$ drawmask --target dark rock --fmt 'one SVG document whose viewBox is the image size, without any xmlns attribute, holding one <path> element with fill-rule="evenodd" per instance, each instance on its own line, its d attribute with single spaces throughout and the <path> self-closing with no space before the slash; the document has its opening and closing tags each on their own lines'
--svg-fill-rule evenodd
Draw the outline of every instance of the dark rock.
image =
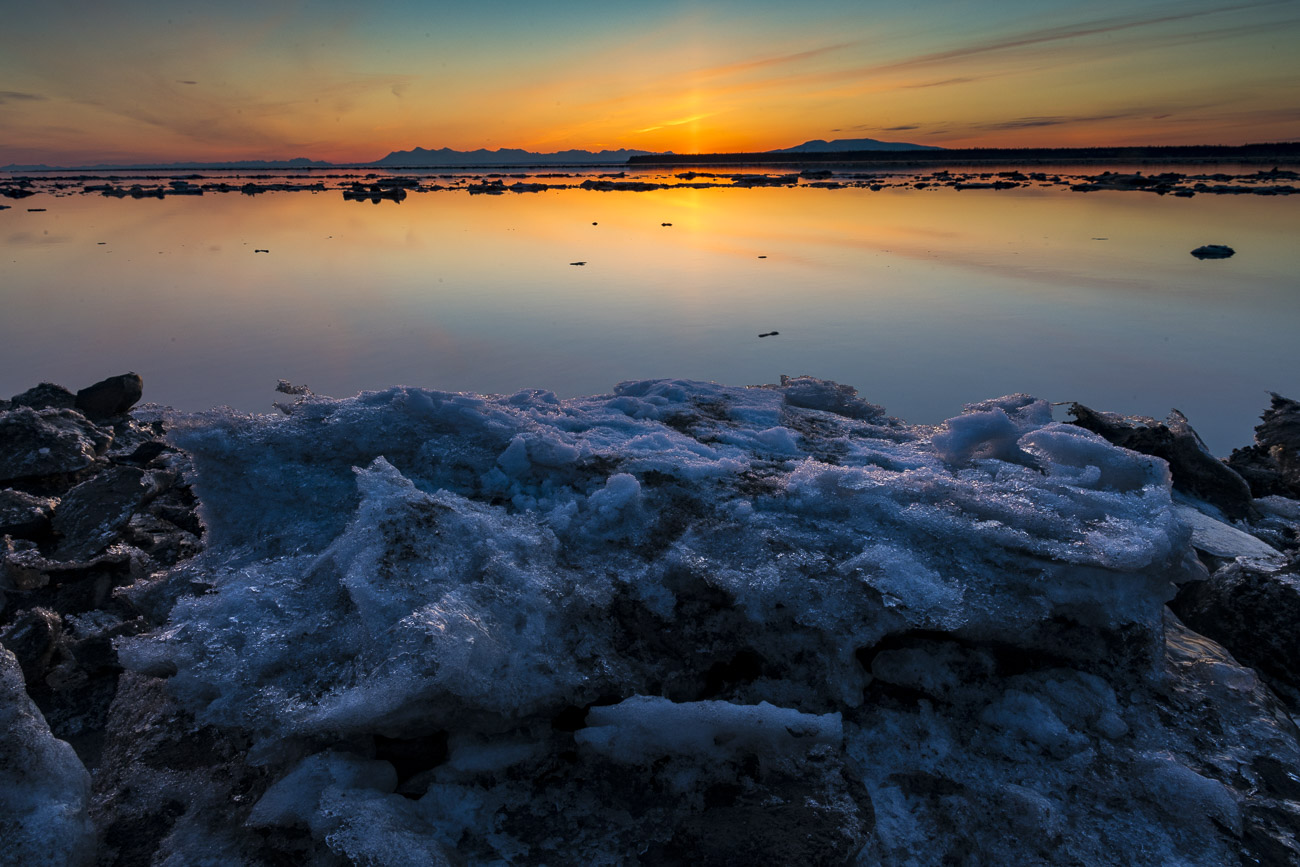
<svg viewBox="0 0 1300 867">
<path fill-rule="evenodd" d="M 0 589 L 8 595 L 9 610 L 41 607 L 67 615 L 108 608 L 119 609 L 134 616 L 130 603 L 114 601 L 113 588 L 146 578 L 154 564 L 141 552 L 121 545 L 89 561 L 62 561 L 46 558 L 34 547 L 21 549 L 16 541 L 11 547 L 0 548 Z"/>
<path fill-rule="evenodd" d="M 147 628 L 145 623 L 140 617 L 128 621 L 116 623 L 108 627 L 72 641 L 68 643 L 68 649 L 82 669 L 91 674 L 107 671 L 114 672 L 122 670 L 112 640 L 121 636 L 139 634 Z"/>
<path fill-rule="evenodd" d="M 170 566 L 197 553 L 202 547 L 201 542 L 191 533 L 162 518 L 148 514 L 137 514 L 132 516 L 122 536 L 126 542 L 147 554 L 160 566 Z"/>
<path fill-rule="evenodd" d="M 1247 482 L 1254 497 L 1282 496 L 1294 499 L 1300 498 L 1300 483 L 1288 481 L 1279 470 L 1277 461 L 1267 448 L 1256 445 L 1244 448 L 1234 449 L 1227 460 L 1227 465 L 1236 472 Z"/>
<path fill-rule="evenodd" d="M 120 459 L 121 463 L 129 464 L 135 466 L 144 467 L 170 448 L 165 443 L 155 440 L 150 440 L 142 443 L 125 456 Z"/>
<path fill-rule="evenodd" d="M 73 488 L 63 500 L 53 517 L 53 529 L 61 538 L 55 553 L 57 559 L 68 561 L 88 560 L 116 540 L 133 515 L 155 492 L 145 473 L 139 469 L 127 466 L 113 466 Z"/>
<path fill-rule="evenodd" d="M 1231 257 L 1235 254 L 1235 250 L 1229 246 L 1214 244 L 1201 246 L 1191 251 L 1191 255 L 1201 260 L 1208 259 L 1223 259 Z"/>
<path fill-rule="evenodd" d="M 617 181 L 589 179 L 579 184 L 579 188 L 586 190 L 607 191 L 647 191 L 667 188 L 668 185 L 656 183 L 636 181 Z M 474 188 L 470 187 L 470 192 L 475 192 Z"/>
<path fill-rule="evenodd" d="M 851 865 L 873 827 L 870 801 L 859 807 L 846 793 L 842 780 L 828 787 L 819 779 L 802 779 L 793 775 L 773 775 L 748 791 L 744 785 L 716 785 L 706 793 L 704 809 L 677 818 L 668 841 L 648 847 L 643 863 L 714 865 L 756 864 Z"/>
<path fill-rule="evenodd" d="M 1196 734 L 1190 750 L 1181 752 L 1195 773 L 1214 779 L 1215 750 L 1208 745 L 1218 738 L 1230 738 L 1232 745 L 1250 743 L 1253 756 L 1245 757 L 1229 778 L 1241 808 L 1242 830 L 1232 832 L 1239 842 L 1239 858 L 1218 863 L 1289 865 L 1300 864 L 1300 845 L 1297 840 L 1295 809 L 1285 775 L 1300 765 L 1293 720 L 1275 694 L 1249 669 L 1242 667 L 1225 647 L 1189 628 L 1167 609 L 1164 626 L 1166 638 L 1166 678 L 1158 700 L 1162 717 L 1183 719 Z M 1279 766 L 1289 771 L 1276 773 Z"/>
<path fill-rule="evenodd" d="M 112 429 L 114 437 L 112 447 L 101 456 L 111 463 L 127 463 L 138 466 L 145 466 L 160 455 L 175 452 L 164 444 L 165 425 L 160 421 L 142 422 L 133 415 L 122 416 L 112 420 Z"/>
<path fill-rule="evenodd" d="M 0 643 L 16 657 L 26 682 L 30 685 L 41 681 L 48 672 L 55 657 L 63 630 L 62 620 L 58 613 L 42 608 L 35 608 L 21 613 L 0 632 Z"/>
<path fill-rule="evenodd" d="M 296 385 L 282 379 L 277 382 L 275 389 L 276 392 L 291 395 L 313 395 L 312 390 L 306 385 Z"/>
<path fill-rule="evenodd" d="M 1229 519 L 1238 520 L 1254 515 L 1250 488 L 1242 477 L 1212 455 L 1183 415 L 1174 409 L 1163 424 L 1152 419 L 1097 412 L 1077 403 L 1072 403 L 1069 412 L 1077 425 L 1098 434 L 1114 445 L 1161 458 L 1169 464 L 1174 486 L 1178 490 L 1203 500 L 1219 508 Z"/>
<path fill-rule="evenodd" d="M 96 419 L 120 415 L 128 411 L 142 396 L 143 383 L 140 376 L 132 372 L 108 378 L 77 392 L 75 406 L 88 417 Z"/>
<path fill-rule="evenodd" d="M 1300 475 L 1300 403 L 1271 392 L 1272 404 L 1262 415 L 1262 423 L 1256 427 L 1256 442 L 1273 450 L 1277 449 L 1281 470 L 1290 475 Z"/>
<path fill-rule="evenodd" d="M 173 524 L 197 538 L 201 538 L 204 533 L 204 528 L 196 513 L 197 501 L 190 486 L 178 485 L 165 492 L 149 506 L 149 512 L 153 516 Z"/>
<path fill-rule="evenodd" d="M 1277 495 L 1300 500 L 1300 403 L 1272 392 L 1271 406 L 1262 413 L 1262 423 L 1255 428 L 1255 445 L 1241 449 L 1235 449 L 1227 460 L 1227 464 L 1246 479 L 1256 497 Z"/>
<path fill-rule="evenodd" d="M 121 676 L 106 720 L 102 750 L 95 775 L 91 814 L 100 833 L 99 864 L 124 866 L 150 864 L 180 821 L 186 827 L 183 836 L 224 842 L 216 862 L 229 863 L 272 864 L 345 863 L 325 850 L 295 858 L 241 850 L 255 848 L 260 840 L 242 828 L 251 807 L 266 787 L 266 773 L 245 760 L 249 744 L 199 723 L 168 694 L 164 681 L 128 672 Z M 172 846 L 185 852 L 184 842 Z"/>
<path fill-rule="evenodd" d="M 44 382 L 12 398 L 10 402 L 12 406 L 25 406 L 35 409 L 48 409 L 52 408 L 73 409 L 75 402 L 75 395 L 70 391 L 62 386 L 52 383 Z"/>
<path fill-rule="evenodd" d="M 1208 580 L 1185 585 L 1169 606 L 1190 627 L 1227 648 L 1236 659 L 1260 672 L 1293 710 L 1300 710 L 1300 632 L 1295 627 L 1300 621 L 1300 561 L 1293 560 L 1286 568 L 1272 571 L 1238 560 L 1221 567 Z"/>
<path fill-rule="evenodd" d="M 43 568 L 45 563 L 34 543 L 14 540 L 5 536 L 0 547 L 0 610 L 3 610 L 4 596 L 6 592 L 26 593 L 46 586 L 49 582 L 49 577 Z"/>
<path fill-rule="evenodd" d="M 29 477 L 35 477 L 76 472 L 89 466 L 112 443 L 112 434 L 90 422 L 75 410 L 61 409 L 36 410 L 26 407 L 18 407 L 0 414 L 0 482 Z"/>
<path fill-rule="evenodd" d="M 0 491 L 0 536 L 8 535 L 31 539 L 39 537 L 49 530 L 50 518 L 57 501 L 51 498 L 39 497 L 9 488 Z"/>
</svg>

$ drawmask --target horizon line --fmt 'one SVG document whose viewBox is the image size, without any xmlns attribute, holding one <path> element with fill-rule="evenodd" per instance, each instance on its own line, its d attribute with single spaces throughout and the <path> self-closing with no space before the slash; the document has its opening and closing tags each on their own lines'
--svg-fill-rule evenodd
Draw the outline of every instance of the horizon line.
<svg viewBox="0 0 1300 867">
<path fill-rule="evenodd" d="M 12 163 L 0 167 L 0 171 L 85 171 L 166 169 L 197 170 L 226 168 L 315 170 L 357 168 L 474 168 L 481 169 L 530 167 L 533 163 L 498 164 L 378 165 L 398 153 L 421 151 L 434 154 L 445 152 L 460 154 L 499 154 L 506 151 L 542 157 L 579 152 L 591 154 L 633 152 L 625 161 L 552 163 L 550 167 L 567 167 L 632 165 L 633 161 L 649 163 L 660 157 L 674 161 L 698 158 L 788 157 L 792 163 L 804 159 L 819 161 L 850 154 L 860 157 L 859 161 L 881 161 L 881 155 L 903 155 L 910 159 L 930 160 L 975 153 L 1127 152 L 1192 150 L 1231 151 L 1266 148 L 1300 148 L 1300 140 L 1253 142 L 1236 145 L 1214 144 L 1142 145 L 995 146 L 962 147 L 920 146 L 907 143 L 881 142 L 887 144 L 899 144 L 905 147 L 802 152 L 784 148 L 761 151 L 727 151 L 684 153 L 627 148 L 593 150 L 573 148 L 550 152 L 540 152 L 517 148 L 459 150 L 447 147 L 427 148 L 420 146 L 392 151 L 376 160 L 335 162 L 304 157 L 209 160 L 180 160 L 160 162 L 87 163 L 75 165 L 48 165 L 44 163 Z M 814 139 L 804 142 L 879 141 L 875 139 L 822 140 Z"/>
</svg>

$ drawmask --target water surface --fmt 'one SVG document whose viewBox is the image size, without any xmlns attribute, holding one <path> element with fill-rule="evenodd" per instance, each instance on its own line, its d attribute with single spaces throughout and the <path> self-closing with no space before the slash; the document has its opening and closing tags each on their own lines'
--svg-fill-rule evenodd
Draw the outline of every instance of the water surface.
<svg viewBox="0 0 1300 867">
<path fill-rule="evenodd" d="M 913 422 L 938 422 L 971 401 L 1019 391 L 1108 410 L 1162 417 L 1173 406 L 1183 411 L 1217 454 L 1247 443 L 1270 390 L 1300 397 L 1300 250 L 1300 198 L 1208 195 L 1180 198 L 1136 192 L 1079 193 L 1028 185 L 1013 190 L 728 188 L 609 192 L 570 189 L 491 197 L 451 191 L 412 194 L 403 202 L 348 202 L 335 190 L 133 200 L 41 193 L 0 212 L 0 395 L 14 394 L 43 379 L 79 388 L 107 375 L 134 369 L 146 380 L 146 399 L 189 410 L 224 404 L 248 411 L 269 411 L 279 377 L 336 397 L 397 384 L 497 394 L 535 386 L 566 396 L 607 392 L 620 380 L 671 376 L 748 385 L 806 373 L 855 385 L 864 397 Z M 1227 243 L 1238 251 L 1231 260 L 1197 261 L 1188 251 L 1206 243 Z"/>
</svg>

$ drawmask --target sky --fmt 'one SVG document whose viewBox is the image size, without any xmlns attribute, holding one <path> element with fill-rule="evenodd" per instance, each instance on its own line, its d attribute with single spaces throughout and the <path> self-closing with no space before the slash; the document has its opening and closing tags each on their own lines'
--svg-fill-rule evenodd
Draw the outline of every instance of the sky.
<svg viewBox="0 0 1300 867">
<path fill-rule="evenodd" d="M 205 0 L 93 0 L 0 1 L 0 164 L 77 164 L 293 158 L 363 163 L 409 148 L 635 149 L 686 153 L 769 150 L 813 139 L 868 138 L 952 147 L 1091 146 L 1162 144 L 1232 144 L 1300 140 L 1300 8 L 1296 0 L 1147 2 L 1038 0 L 719 0 L 715 2 L 478 0 L 454 5 L 426 0 Z"/>
</svg>

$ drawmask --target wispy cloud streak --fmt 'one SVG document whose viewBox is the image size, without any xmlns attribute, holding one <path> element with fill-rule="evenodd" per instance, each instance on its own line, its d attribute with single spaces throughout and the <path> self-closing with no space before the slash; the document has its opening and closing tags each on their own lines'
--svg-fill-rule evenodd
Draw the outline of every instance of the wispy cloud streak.
<svg viewBox="0 0 1300 867">
<path fill-rule="evenodd" d="M 1120 16 L 1084 22 L 1062 27 L 1047 28 L 1025 32 L 1005 38 L 970 44 L 944 51 L 924 54 L 898 61 L 869 67 L 871 72 L 883 72 L 937 64 L 1020 48 L 1107 34 L 1201 18 L 1212 15 L 1278 5 L 1291 0 L 1265 0 L 1260 2 L 1215 7 L 1157 16 Z"/>
<path fill-rule="evenodd" d="M 12 102 L 45 101 L 48 97 L 38 94 L 14 91 L 0 91 L 0 105 Z"/>
</svg>

